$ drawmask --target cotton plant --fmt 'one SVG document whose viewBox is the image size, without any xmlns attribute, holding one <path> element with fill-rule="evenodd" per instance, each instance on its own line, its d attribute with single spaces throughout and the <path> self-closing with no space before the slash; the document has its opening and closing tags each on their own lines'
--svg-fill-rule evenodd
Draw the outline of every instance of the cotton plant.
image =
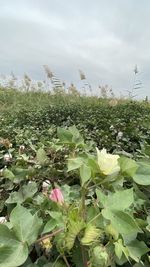
<svg viewBox="0 0 150 267">
<path fill-rule="evenodd" d="M 128 262 L 135 267 L 139 264 L 149 264 L 148 254 L 149 250 L 147 241 L 149 234 L 150 222 L 149 215 L 146 210 L 146 200 L 141 191 L 139 185 L 143 187 L 150 185 L 149 178 L 150 168 L 149 163 L 137 162 L 132 159 L 116 154 L 109 154 L 105 148 L 88 148 L 79 132 L 74 126 L 69 129 L 59 129 L 59 136 L 58 145 L 66 147 L 70 155 L 65 155 L 66 163 L 65 169 L 67 180 L 71 177 L 75 178 L 77 184 L 63 184 L 54 181 L 52 177 L 47 176 L 51 174 L 45 170 L 50 163 L 44 146 L 39 148 L 33 161 L 35 170 L 40 170 L 40 175 L 43 171 L 46 179 L 41 179 L 41 176 L 36 177 L 37 172 L 34 172 L 32 177 L 25 175 L 21 180 L 16 180 L 13 171 L 8 170 L 4 178 L 15 184 L 15 190 L 9 194 L 5 204 L 9 212 L 5 215 L 6 209 L 4 209 L 0 220 L 0 267 L 10 267 L 38 265 L 40 264 L 44 267 L 51 266 L 67 266 L 100 267 L 121 266 Z M 33 264 L 31 257 L 33 253 L 39 256 L 35 259 Z M 23 164 L 28 165 L 27 160 Z"/>
</svg>

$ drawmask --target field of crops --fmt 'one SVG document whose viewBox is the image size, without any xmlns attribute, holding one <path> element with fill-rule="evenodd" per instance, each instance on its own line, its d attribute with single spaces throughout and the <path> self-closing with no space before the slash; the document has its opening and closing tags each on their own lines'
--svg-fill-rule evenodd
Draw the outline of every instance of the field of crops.
<svg viewBox="0 0 150 267">
<path fill-rule="evenodd" d="M 87 267 L 112 267 L 123 266 L 146 267 L 150 266 L 149 248 L 150 244 L 150 104 L 144 101 L 118 100 L 114 99 L 69 95 L 62 93 L 53 94 L 38 92 L 22 92 L 14 90 L 0 89 L 0 96 L 0 267 Z"/>
</svg>

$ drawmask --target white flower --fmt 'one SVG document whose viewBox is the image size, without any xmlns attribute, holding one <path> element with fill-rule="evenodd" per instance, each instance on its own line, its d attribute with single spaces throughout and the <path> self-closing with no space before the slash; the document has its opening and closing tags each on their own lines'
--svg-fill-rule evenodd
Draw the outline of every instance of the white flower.
<svg viewBox="0 0 150 267">
<path fill-rule="evenodd" d="M 6 153 L 4 156 L 4 161 L 8 162 L 11 161 L 12 157 L 11 153 Z"/>
<path fill-rule="evenodd" d="M 100 152 L 98 148 L 96 148 L 97 152 L 98 162 L 99 167 L 101 171 L 104 175 L 111 175 L 116 173 L 116 174 L 120 171 L 120 167 L 118 162 L 119 156 L 120 155 L 114 155 L 107 153 L 106 149 L 102 149 Z"/>
<path fill-rule="evenodd" d="M 0 217 L 0 224 L 6 223 L 7 221 L 5 217 Z"/>
</svg>

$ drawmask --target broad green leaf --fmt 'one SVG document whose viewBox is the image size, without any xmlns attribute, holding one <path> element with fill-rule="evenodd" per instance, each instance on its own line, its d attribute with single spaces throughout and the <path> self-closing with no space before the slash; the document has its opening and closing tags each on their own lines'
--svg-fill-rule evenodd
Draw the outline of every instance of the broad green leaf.
<svg viewBox="0 0 150 267">
<path fill-rule="evenodd" d="M 150 156 L 150 145 L 147 144 L 143 147 L 142 152 L 144 153 L 149 156 Z"/>
<path fill-rule="evenodd" d="M 48 212 L 51 217 L 46 224 L 42 233 L 44 233 L 52 231 L 54 228 L 59 227 L 59 228 L 64 227 L 64 222 L 65 220 L 61 212 L 49 211 L 51 212 Z"/>
<path fill-rule="evenodd" d="M 32 198 L 37 191 L 38 190 L 36 182 L 31 182 L 26 185 L 24 185 L 18 190 L 20 191 L 14 192 L 12 192 L 6 202 L 7 203 L 20 203 L 20 204 L 27 200 L 27 199 Z"/>
<path fill-rule="evenodd" d="M 107 207 L 110 209 L 116 210 L 120 210 L 122 211 L 129 208 L 132 204 L 134 202 L 133 193 L 133 189 L 131 188 L 132 189 L 121 190 L 123 191 L 118 191 L 113 194 L 108 196 L 107 203 Z"/>
<path fill-rule="evenodd" d="M 138 164 L 133 160 L 129 158 L 125 157 L 122 157 L 118 160 L 119 162 L 122 173 L 127 175 L 131 177 L 133 176 L 138 168 Z"/>
<path fill-rule="evenodd" d="M 11 192 L 9 197 L 6 201 L 6 203 L 10 204 L 15 203 L 16 203 L 20 204 L 24 202 L 24 197 L 20 189 L 19 191 L 15 192 Z"/>
<path fill-rule="evenodd" d="M 98 201 L 100 201 L 98 202 L 104 206 L 102 207 L 106 207 L 107 206 L 108 196 L 105 195 L 102 191 L 103 190 L 96 189 L 96 193 Z"/>
<path fill-rule="evenodd" d="M 134 202 L 133 193 L 133 189 L 131 188 L 132 189 L 121 190 L 123 191 L 118 191 L 112 194 L 110 194 L 107 196 L 99 190 L 96 190 L 96 192 L 99 202 L 102 203 L 105 208 L 108 208 L 112 210 L 118 210 L 122 211 L 129 208 L 132 204 Z"/>
<path fill-rule="evenodd" d="M 150 251 L 150 250 L 143 241 L 135 240 L 133 241 L 127 245 L 127 246 L 129 253 L 130 257 L 136 261 L 136 262 L 140 262 L 139 261 L 143 255 Z"/>
<path fill-rule="evenodd" d="M 91 168 L 92 172 L 97 173 L 99 173 L 99 166 L 96 160 L 91 158 L 89 158 L 88 161 L 88 166 Z"/>
<path fill-rule="evenodd" d="M 80 168 L 80 174 L 82 186 L 88 181 L 89 181 L 89 180 L 91 177 L 91 170 L 87 165 L 83 164 Z"/>
<path fill-rule="evenodd" d="M 138 232 L 140 233 L 142 232 L 140 228 L 138 226 L 136 222 L 133 217 L 129 215 L 129 214 L 122 211 L 118 211 L 106 209 L 103 209 L 102 212 L 103 217 L 111 221 L 112 226 L 122 235 L 125 242 L 129 242 L 136 238 Z"/>
<path fill-rule="evenodd" d="M 63 217 L 61 212 L 56 212 L 58 211 L 54 212 L 56 211 L 50 211 L 49 213 L 51 217 L 59 222 L 60 220 L 62 222 Z"/>
<path fill-rule="evenodd" d="M 19 183 L 24 180 L 28 180 L 26 179 L 30 176 L 33 176 L 35 172 L 35 169 L 32 167 L 24 168 L 13 166 L 12 165 L 12 170 L 15 176 L 14 180 L 12 181 L 15 183 Z"/>
<path fill-rule="evenodd" d="M 83 163 L 83 159 L 79 157 L 75 158 L 68 159 L 68 172 L 79 168 L 81 167 Z"/>
<path fill-rule="evenodd" d="M 26 260 L 28 256 L 28 248 L 26 243 L 24 243 L 17 239 L 17 238 L 12 231 L 10 231 L 8 227 L 2 224 L 0 224 L 0 267 L 16 267 L 22 265 Z"/>
<path fill-rule="evenodd" d="M 3 175 L 4 177 L 9 179 L 13 181 L 15 177 L 15 174 L 14 176 L 13 172 L 6 168 L 5 170 L 4 168 Z"/>
<path fill-rule="evenodd" d="M 58 127 L 57 130 L 57 135 L 60 141 L 60 142 L 65 143 L 71 143 L 72 141 L 73 134 L 68 130 L 67 130 L 63 128 Z"/>
<path fill-rule="evenodd" d="M 25 199 L 30 198 L 32 198 L 37 191 L 38 190 L 37 185 L 37 183 L 35 182 L 29 182 L 26 186 L 25 184 L 22 188 L 24 189 L 22 191 Z"/>
<path fill-rule="evenodd" d="M 54 219 L 50 219 L 46 224 L 44 227 L 42 234 L 50 232 L 55 229 L 57 225 L 57 221 Z"/>
<path fill-rule="evenodd" d="M 81 249 L 81 247 L 80 243 L 77 239 L 74 247 L 72 250 L 72 258 L 73 262 L 75 265 L 75 267 L 83 267 L 84 265 L 84 261 Z M 88 254 L 86 250 L 85 249 L 85 253 Z"/>
<path fill-rule="evenodd" d="M 77 146 L 82 145 L 84 145 L 84 140 L 77 128 L 75 126 L 71 126 L 70 128 L 69 126 L 69 131 L 71 132 L 73 136 L 72 137 L 72 142 L 76 144 Z"/>
<path fill-rule="evenodd" d="M 26 242 L 30 245 L 34 242 L 35 242 L 39 234 L 40 229 L 42 225 L 42 219 L 39 218 L 36 214 L 34 215 L 31 214 L 29 210 L 19 205 L 17 205 L 13 210 L 11 213 L 10 217 L 10 221 L 12 225 L 16 235 L 20 241 L 25 242 Z"/>
<path fill-rule="evenodd" d="M 48 160 L 48 158 L 44 149 L 43 148 L 39 148 L 36 155 L 37 161 L 40 165 L 44 165 Z"/>
<path fill-rule="evenodd" d="M 134 175 L 133 176 L 133 180 L 138 184 L 143 185 L 147 186 L 145 185 L 150 185 L 150 164 L 143 163 L 139 163 L 139 167 Z"/>
</svg>

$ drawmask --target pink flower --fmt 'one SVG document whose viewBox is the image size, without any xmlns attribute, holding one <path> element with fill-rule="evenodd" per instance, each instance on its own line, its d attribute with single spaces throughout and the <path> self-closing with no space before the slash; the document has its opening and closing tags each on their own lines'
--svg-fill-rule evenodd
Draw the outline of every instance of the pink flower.
<svg viewBox="0 0 150 267">
<path fill-rule="evenodd" d="M 60 189 L 58 188 L 56 188 L 52 190 L 50 195 L 49 198 L 53 201 L 59 203 L 61 206 L 64 202 L 64 198 L 62 193 Z"/>
</svg>

